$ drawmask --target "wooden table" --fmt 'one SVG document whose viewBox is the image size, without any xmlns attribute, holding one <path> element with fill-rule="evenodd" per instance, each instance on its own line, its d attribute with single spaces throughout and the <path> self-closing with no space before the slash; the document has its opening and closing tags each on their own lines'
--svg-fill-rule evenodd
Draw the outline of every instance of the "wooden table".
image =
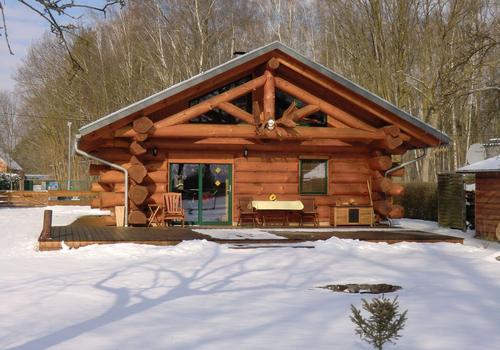
<svg viewBox="0 0 500 350">
<path fill-rule="evenodd" d="M 259 220 L 260 218 L 264 226 L 268 223 L 265 221 L 272 219 L 278 219 L 282 221 L 282 225 L 284 226 L 288 225 L 289 221 L 289 217 L 290 213 L 297 212 L 297 213 L 303 210 L 305 205 L 300 201 L 265 201 L 257 200 L 252 202 L 252 206 L 254 210 L 256 210 Z"/>
</svg>

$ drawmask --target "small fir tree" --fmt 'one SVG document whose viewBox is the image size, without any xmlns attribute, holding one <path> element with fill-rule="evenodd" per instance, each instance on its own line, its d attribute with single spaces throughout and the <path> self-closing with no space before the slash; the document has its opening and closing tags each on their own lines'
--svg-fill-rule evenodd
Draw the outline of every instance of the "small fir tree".
<svg viewBox="0 0 500 350">
<path fill-rule="evenodd" d="M 365 319 L 359 310 L 355 306 L 351 304 L 352 315 L 350 317 L 351 321 L 357 326 L 355 332 L 365 341 L 374 346 L 375 349 L 381 350 L 386 342 L 395 343 L 401 336 L 399 332 L 404 328 L 407 317 L 407 310 L 399 314 L 399 304 L 396 296 L 393 301 L 383 296 L 380 298 L 375 298 L 369 302 L 364 299 L 362 308 L 370 314 L 369 318 Z"/>
</svg>

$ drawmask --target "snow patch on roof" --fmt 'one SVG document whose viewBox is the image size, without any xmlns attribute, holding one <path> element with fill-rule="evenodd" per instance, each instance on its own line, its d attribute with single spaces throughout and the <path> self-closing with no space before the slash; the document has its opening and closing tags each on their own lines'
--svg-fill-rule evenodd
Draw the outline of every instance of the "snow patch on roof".
<svg viewBox="0 0 500 350">
<path fill-rule="evenodd" d="M 495 156 L 485 160 L 468 165 L 458 169 L 457 172 L 461 173 L 490 172 L 500 172 L 500 155 Z"/>
</svg>

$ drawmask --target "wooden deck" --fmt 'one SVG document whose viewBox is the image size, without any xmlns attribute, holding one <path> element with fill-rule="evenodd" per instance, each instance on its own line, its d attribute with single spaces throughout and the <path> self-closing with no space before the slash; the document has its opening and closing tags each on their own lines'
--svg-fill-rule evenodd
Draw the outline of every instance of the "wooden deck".
<svg viewBox="0 0 500 350">
<path fill-rule="evenodd" d="M 273 234 L 281 236 L 287 239 L 217 239 L 194 231 L 190 228 L 173 227 L 167 228 L 121 227 L 107 227 L 78 224 L 73 224 L 66 226 L 58 226 L 52 227 L 50 237 L 39 241 L 39 250 L 57 250 L 62 248 L 61 241 L 71 248 L 77 248 L 94 244 L 105 244 L 128 243 L 159 245 L 175 245 L 186 240 L 204 239 L 223 244 L 232 244 L 241 247 L 245 245 L 254 246 L 258 245 L 281 246 L 285 244 L 294 244 L 328 239 L 334 237 L 345 239 L 357 239 L 362 241 L 395 243 L 406 242 L 437 243 L 435 242 L 463 243 L 463 238 L 441 235 L 419 231 L 408 231 L 395 228 L 388 230 L 378 230 L 340 231 L 333 228 L 328 232 L 305 228 L 299 232 L 295 231 L 272 231 Z M 239 229 L 239 227 L 226 227 L 225 228 Z"/>
</svg>

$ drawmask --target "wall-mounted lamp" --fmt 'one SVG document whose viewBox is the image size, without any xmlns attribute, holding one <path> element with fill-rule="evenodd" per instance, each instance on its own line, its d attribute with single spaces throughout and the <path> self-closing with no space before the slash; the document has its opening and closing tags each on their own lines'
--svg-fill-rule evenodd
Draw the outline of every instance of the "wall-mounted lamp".
<svg viewBox="0 0 500 350">
<path fill-rule="evenodd" d="M 245 146 L 243 153 L 244 158 L 248 158 L 248 150 Z"/>
<path fill-rule="evenodd" d="M 158 153 L 158 150 L 155 146 L 152 150 L 153 157 L 154 155 L 156 157 Z"/>
</svg>

